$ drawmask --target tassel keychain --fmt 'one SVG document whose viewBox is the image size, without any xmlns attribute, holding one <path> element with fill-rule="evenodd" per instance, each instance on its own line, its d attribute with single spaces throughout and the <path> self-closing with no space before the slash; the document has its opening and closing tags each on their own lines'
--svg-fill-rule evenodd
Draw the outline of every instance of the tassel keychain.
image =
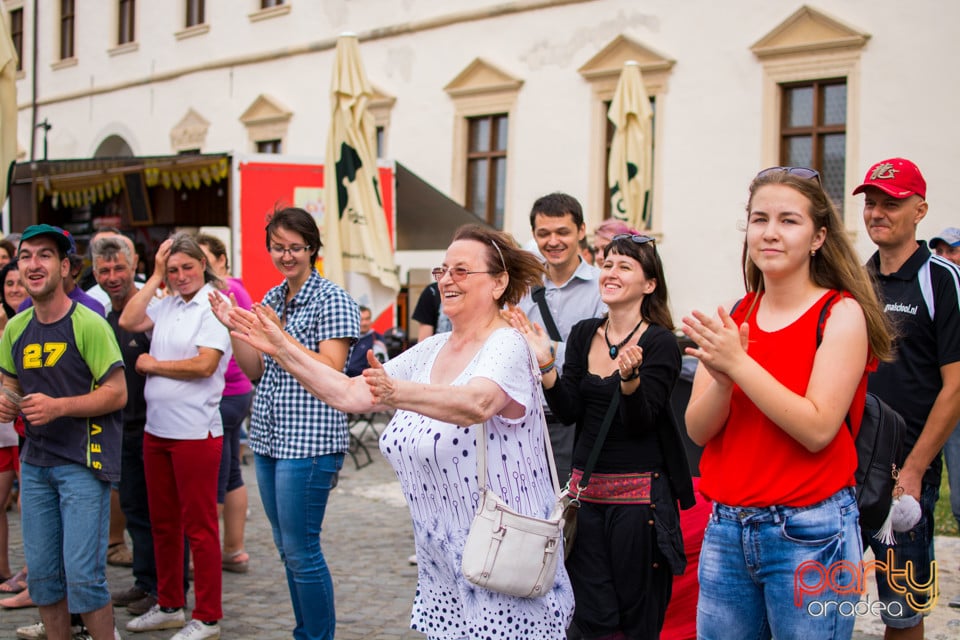
<svg viewBox="0 0 960 640">
<path fill-rule="evenodd" d="M 894 477 L 897 482 L 894 491 L 895 496 L 892 502 L 890 510 L 885 521 L 874 537 L 883 544 L 892 546 L 895 542 L 894 532 L 905 532 L 913 528 L 920 520 L 922 516 L 922 510 L 918 501 L 908 494 L 904 495 L 903 490 L 898 481 L 899 472 L 895 470 Z"/>
</svg>

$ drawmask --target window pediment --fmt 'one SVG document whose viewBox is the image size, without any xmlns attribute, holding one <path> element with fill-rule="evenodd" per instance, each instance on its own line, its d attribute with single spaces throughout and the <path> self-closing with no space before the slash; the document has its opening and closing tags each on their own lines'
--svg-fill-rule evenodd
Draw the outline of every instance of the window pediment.
<svg viewBox="0 0 960 640">
<path fill-rule="evenodd" d="M 247 126 L 262 124 L 273 122 L 289 120 L 292 116 L 292 112 L 273 98 L 261 93 L 240 117 L 240 121 Z"/>
<path fill-rule="evenodd" d="M 174 150 L 195 149 L 202 149 L 210 124 L 207 120 L 194 110 L 190 108 L 181 120 L 174 127 L 171 132 L 171 144 Z"/>
<path fill-rule="evenodd" d="M 609 77 L 618 77 L 625 62 L 632 60 L 639 63 L 641 72 L 645 77 L 652 72 L 671 70 L 676 61 L 623 35 L 619 35 L 577 70 L 587 81 L 593 81 Z"/>
<path fill-rule="evenodd" d="M 502 91 L 518 92 L 524 81 L 517 78 L 489 63 L 480 58 L 476 58 L 448 84 L 443 89 L 453 98 L 479 93 L 490 93 Z"/>
<path fill-rule="evenodd" d="M 863 47 L 871 36 L 836 19 L 805 5 L 795 12 L 752 46 L 751 50 L 757 57 L 761 58 L 834 49 L 858 49 Z"/>
</svg>

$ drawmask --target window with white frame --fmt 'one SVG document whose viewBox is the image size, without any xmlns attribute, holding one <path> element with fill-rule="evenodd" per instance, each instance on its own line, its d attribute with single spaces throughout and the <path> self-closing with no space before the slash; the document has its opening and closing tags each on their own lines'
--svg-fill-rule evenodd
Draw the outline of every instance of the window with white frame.
<svg viewBox="0 0 960 640">
<path fill-rule="evenodd" d="M 453 102 L 455 114 L 453 137 L 453 166 L 451 194 L 467 208 L 498 229 L 508 228 L 510 179 L 507 160 L 510 147 L 509 120 L 523 81 L 477 57 L 444 88 Z"/>
</svg>

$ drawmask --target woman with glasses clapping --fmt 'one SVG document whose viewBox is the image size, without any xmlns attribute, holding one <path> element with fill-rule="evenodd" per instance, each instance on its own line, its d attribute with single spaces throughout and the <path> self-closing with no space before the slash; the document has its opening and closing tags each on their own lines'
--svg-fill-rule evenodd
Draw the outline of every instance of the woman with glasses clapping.
<svg viewBox="0 0 960 640">
<path fill-rule="evenodd" d="M 519 312 L 508 313 L 512 324 L 525 334 L 538 359 L 547 403 L 562 423 L 576 423 L 572 473 L 568 487 L 569 494 L 579 499 L 577 534 L 567 562 L 576 600 L 574 621 L 584 638 L 658 638 L 670 597 L 673 575 L 682 573 L 685 566 L 677 502 L 687 509 L 694 501 L 691 480 L 678 427 L 671 411 L 670 396 L 681 369 L 681 356 L 675 339 L 663 269 L 653 238 L 632 232 L 613 236 L 603 249 L 599 282 L 601 299 L 609 311 L 607 316 L 580 321 L 571 329 L 562 373 L 554 367 L 552 343 L 542 327 L 528 323 Z"/>
<path fill-rule="evenodd" d="M 759 172 L 750 185 L 742 266 L 747 295 L 729 311 L 721 306 L 715 316 L 697 311 L 683 319 L 683 331 L 696 345 L 686 351 L 700 360 L 685 418 L 691 440 L 705 447 L 700 464 L 700 490 L 715 503 L 704 537 L 699 568 L 698 638 L 708 639 L 775 638 L 782 640 L 851 638 L 855 617 L 842 613 L 859 601 L 858 572 L 862 549 L 854 484 L 857 454 L 854 442 L 864 410 L 867 374 L 891 354 L 891 337 L 875 291 L 815 170 L 802 167 L 775 167 Z M 819 584 L 832 585 L 820 594 L 797 592 L 798 583 Z"/>
<path fill-rule="evenodd" d="M 380 440 L 380 449 L 396 472 L 412 516 L 418 566 L 418 584 L 410 626 L 432 639 L 497 637 L 563 640 L 573 606 L 573 595 L 565 570 L 559 566 L 553 587 L 538 598 L 518 598 L 482 588 L 464 579 L 460 557 L 478 504 L 477 446 L 486 446 L 488 483 L 514 511 L 546 518 L 556 502 L 544 444 L 544 418 L 532 356 L 522 336 L 499 315 L 504 304 L 516 304 L 529 287 L 542 282 L 543 268 L 536 257 L 520 248 L 508 234 L 470 224 L 457 230 L 442 267 L 432 270 L 453 329 L 428 338 L 382 365 L 368 352 L 369 368 L 355 379 L 318 364 L 273 325 L 260 307 L 253 314 L 235 308 L 230 314 L 240 331 L 234 335 L 266 352 L 314 394 L 346 412 L 364 412 L 397 409 Z M 475 442 L 479 422 L 484 424 L 486 442 Z"/>
<path fill-rule="evenodd" d="M 255 455 L 255 465 L 262 502 L 273 531 L 273 537 L 285 567 L 296 622 L 295 639 L 333 639 L 335 627 L 333 583 L 320 545 L 320 532 L 330 490 L 334 487 L 349 442 L 346 415 L 310 393 L 272 357 L 267 357 L 234 335 L 232 340 L 236 362 L 251 380 L 259 380 L 251 415 L 248 445 Z M 266 228 L 267 249 L 277 270 L 284 276 L 283 282 L 268 291 L 259 307 L 264 317 L 277 326 L 306 353 L 314 365 L 341 373 L 352 345 L 359 335 L 359 307 L 341 287 L 321 277 L 314 266 L 321 244 L 319 231 L 312 215 L 300 208 L 286 208 L 274 213 Z M 209 297 L 215 314 L 226 327 L 236 329 L 229 311 L 237 306 L 216 292 Z"/>
</svg>

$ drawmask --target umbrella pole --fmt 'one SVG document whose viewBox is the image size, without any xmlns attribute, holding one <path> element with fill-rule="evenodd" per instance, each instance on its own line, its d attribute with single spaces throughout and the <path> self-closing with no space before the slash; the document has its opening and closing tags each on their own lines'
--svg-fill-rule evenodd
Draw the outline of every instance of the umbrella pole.
<svg viewBox="0 0 960 640">
<path fill-rule="evenodd" d="M 650 221 L 648 217 L 648 211 L 650 191 L 649 189 L 644 192 L 644 200 L 641 215 L 644 225 L 644 230 L 649 230 L 651 227 Z"/>
</svg>

